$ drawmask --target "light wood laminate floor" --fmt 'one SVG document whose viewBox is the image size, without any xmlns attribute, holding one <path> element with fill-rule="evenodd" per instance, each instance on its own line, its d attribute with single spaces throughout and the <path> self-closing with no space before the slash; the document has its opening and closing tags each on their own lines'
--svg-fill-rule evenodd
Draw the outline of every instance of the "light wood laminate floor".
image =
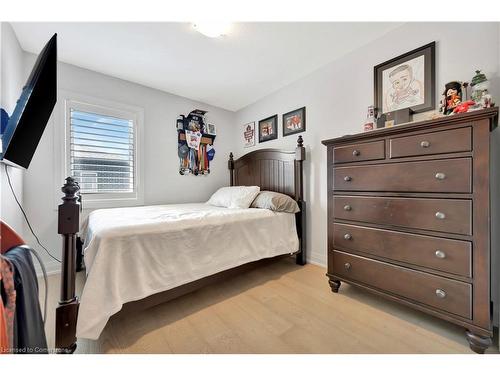
<svg viewBox="0 0 500 375">
<path fill-rule="evenodd" d="M 339 294 L 333 294 L 329 288 L 324 268 L 309 264 L 303 267 L 295 265 L 292 259 L 283 259 L 223 282 L 218 283 L 177 299 L 134 314 L 118 316 L 110 321 L 98 341 L 79 339 L 77 353 L 471 353 L 465 338 L 464 329 L 342 283 Z M 54 347 L 54 324 L 59 288 L 59 275 L 51 275 L 49 279 L 49 313 L 46 327 L 49 346 Z M 81 291 L 85 279 L 82 271 L 77 278 L 77 291 Z M 498 347 L 491 347 L 487 353 L 498 353 Z M 43 282 L 40 280 L 41 293 L 43 297 Z"/>
</svg>

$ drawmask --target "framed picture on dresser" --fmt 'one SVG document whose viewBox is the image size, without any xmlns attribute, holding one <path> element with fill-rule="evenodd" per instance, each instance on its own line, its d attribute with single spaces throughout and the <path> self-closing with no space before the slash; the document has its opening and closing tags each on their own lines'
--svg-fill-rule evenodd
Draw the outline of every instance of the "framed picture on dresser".
<svg viewBox="0 0 500 375">
<path fill-rule="evenodd" d="M 386 113 L 409 109 L 411 113 L 418 113 L 435 109 L 435 41 L 391 59 L 374 67 L 374 94 L 375 106 L 379 111 L 379 113 Z"/>
<path fill-rule="evenodd" d="M 259 143 L 260 143 L 276 139 L 278 138 L 277 129 L 278 115 L 275 115 L 259 121 L 258 125 L 259 137 Z"/>
</svg>

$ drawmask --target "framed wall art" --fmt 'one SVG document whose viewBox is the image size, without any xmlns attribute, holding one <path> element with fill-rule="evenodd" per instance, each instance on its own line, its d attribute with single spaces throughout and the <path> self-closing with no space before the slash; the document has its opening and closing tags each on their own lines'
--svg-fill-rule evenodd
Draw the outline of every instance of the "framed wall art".
<svg viewBox="0 0 500 375">
<path fill-rule="evenodd" d="M 259 143 L 265 142 L 271 140 L 277 139 L 278 136 L 277 131 L 277 126 L 278 118 L 277 114 L 275 115 L 259 121 L 258 125 L 259 135 Z"/>
<path fill-rule="evenodd" d="M 216 133 L 216 126 L 213 124 L 207 124 L 206 131 L 207 134 L 214 135 L 215 137 Z"/>
<path fill-rule="evenodd" d="M 255 146 L 255 122 L 249 122 L 251 123 L 244 124 L 242 130 L 244 142 L 244 146 L 245 148 Z"/>
<path fill-rule="evenodd" d="M 409 108 L 411 113 L 423 112 L 435 109 L 435 41 L 387 61 L 374 67 L 374 95 L 375 105 L 381 114 L 391 112 Z"/>
<path fill-rule="evenodd" d="M 286 136 L 306 131 L 306 107 L 301 108 L 297 109 L 284 114 L 283 115 L 282 120 L 283 132 L 283 136 Z"/>
</svg>

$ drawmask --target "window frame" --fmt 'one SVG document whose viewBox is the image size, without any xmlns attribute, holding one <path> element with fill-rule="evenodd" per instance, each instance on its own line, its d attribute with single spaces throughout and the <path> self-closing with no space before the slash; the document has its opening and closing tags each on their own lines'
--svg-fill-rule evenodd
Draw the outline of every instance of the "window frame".
<svg viewBox="0 0 500 375">
<path fill-rule="evenodd" d="M 86 112 L 121 118 L 128 119 L 133 121 L 134 141 L 134 179 L 133 192 L 119 193 L 121 192 L 83 194 L 83 208 L 106 208 L 139 205 L 143 205 L 143 195 L 142 156 L 142 135 L 144 111 L 142 108 L 134 106 L 62 91 L 59 99 L 62 107 L 62 132 L 59 132 L 60 136 L 60 142 L 64 144 L 62 155 L 62 175 L 58 182 L 59 186 L 64 180 L 64 178 L 71 175 L 71 149 L 70 145 L 71 127 L 71 109 Z M 57 200 L 60 202 L 60 195 Z M 55 137 L 56 142 L 59 140 Z"/>
</svg>

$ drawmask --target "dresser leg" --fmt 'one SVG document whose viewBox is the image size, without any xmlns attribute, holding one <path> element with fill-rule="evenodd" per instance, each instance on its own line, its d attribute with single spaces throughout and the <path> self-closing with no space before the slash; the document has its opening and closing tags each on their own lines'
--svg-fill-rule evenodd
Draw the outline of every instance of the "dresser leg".
<svg viewBox="0 0 500 375">
<path fill-rule="evenodd" d="M 483 355 L 486 350 L 492 343 L 491 337 L 478 335 L 468 330 L 466 332 L 466 337 L 469 343 L 471 349 L 475 352 Z"/>
<path fill-rule="evenodd" d="M 338 293 L 338 291 L 340 287 L 341 283 L 339 280 L 336 280 L 330 279 L 329 282 L 331 289 L 333 293 Z"/>
</svg>

